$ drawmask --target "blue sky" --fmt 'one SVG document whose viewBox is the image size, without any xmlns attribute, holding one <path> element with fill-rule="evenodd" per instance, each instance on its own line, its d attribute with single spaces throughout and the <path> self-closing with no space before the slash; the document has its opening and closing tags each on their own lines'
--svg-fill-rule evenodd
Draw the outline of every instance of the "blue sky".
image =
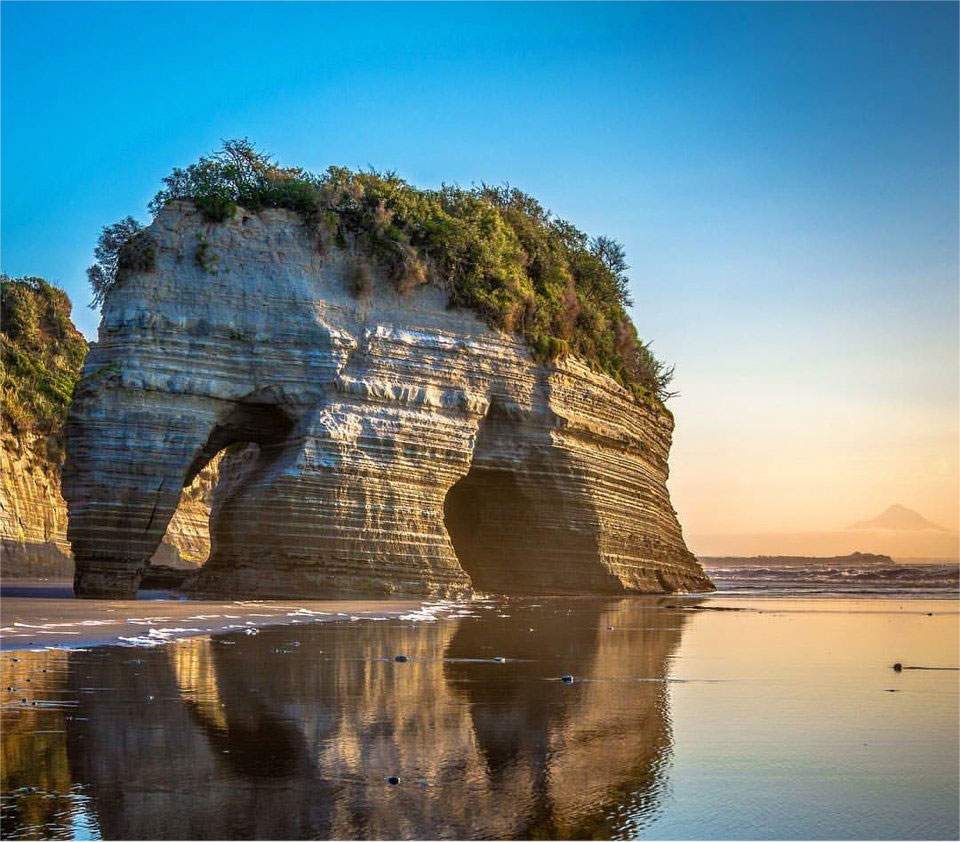
<svg viewBox="0 0 960 842">
<path fill-rule="evenodd" d="M 635 322 L 663 356 L 677 363 L 677 438 L 672 489 L 688 531 L 822 528 L 865 517 L 896 500 L 954 525 L 957 521 L 958 9 L 956 4 L 594 5 L 31 4 L 2 4 L 2 266 L 9 274 L 39 274 L 64 286 L 75 300 L 74 319 L 89 336 L 96 332 L 84 275 L 100 228 L 128 213 L 147 221 L 146 204 L 168 171 L 216 148 L 223 137 L 247 136 L 283 162 L 321 170 L 331 163 L 392 169 L 416 184 L 511 182 L 590 233 L 606 233 L 623 241 L 632 267 Z"/>
</svg>

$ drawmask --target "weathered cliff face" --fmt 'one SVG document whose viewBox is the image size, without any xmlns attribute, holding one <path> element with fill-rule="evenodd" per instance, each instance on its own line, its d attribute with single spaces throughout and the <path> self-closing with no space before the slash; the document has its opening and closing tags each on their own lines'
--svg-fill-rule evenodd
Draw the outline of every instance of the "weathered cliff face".
<svg viewBox="0 0 960 842">
<path fill-rule="evenodd" d="M 151 559 L 151 564 L 185 568 L 193 568 L 201 565 L 209 558 L 210 548 L 209 517 L 214 493 L 219 477 L 220 455 L 205 467 L 182 492 L 179 503 L 168 525 L 162 541 Z"/>
<path fill-rule="evenodd" d="M 67 535 L 67 507 L 61 493 L 60 468 L 56 459 L 48 453 L 46 438 L 26 434 L 14 435 L 4 432 L 0 437 L 0 573 L 4 578 L 73 576 L 74 563 Z M 181 502 L 152 558 L 152 563 L 180 567 L 194 567 L 203 563 L 209 555 L 209 513 L 213 487 L 217 479 L 217 464 L 211 463 L 183 493 Z"/>
<path fill-rule="evenodd" d="M 477 589 L 510 592 L 657 592 L 711 587 L 686 547 L 665 487 L 672 418 L 636 404 L 620 386 L 572 358 L 553 366 L 536 365 L 519 339 L 492 330 L 470 313 L 448 309 L 443 291 L 428 284 L 404 295 L 375 276 L 371 290 L 355 298 L 350 280 L 351 254 L 340 248 L 323 252 L 296 216 L 286 211 L 242 212 L 225 224 L 206 224 L 190 204 L 173 203 L 160 213 L 149 231 L 157 245 L 156 270 L 127 278 L 105 301 L 99 341 L 92 347 L 68 418 L 64 494 L 70 508 L 69 535 L 77 561 L 76 591 L 85 596 L 130 596 L 176 508 L 181 489 L 221 450 L 237 443 L 257 444 L 227 458 L 211 516 L 211 555 L 194 586 L 201 593 L 273 596 L 450 595 Z"/>
<path fill-rule="evenodd" d="M 62 429 L 74 384 L 80 373 L 88 345 L 71 320 L 71 302 L 64 291 L 38 277 L 13 278 L 0 276 L 0 417 L 0 572 L 5 578 L 74 575 L 74 566 L 67 534 L 67 508 L 61 494 L 60 473 L 63 454 Z M 153 559 L 155 563 L 183 567 L 198 566 L 209 554 L 208 518 L 212 488 L 218 478 L 214 461 L 181 497 L 181 502 Z"/>
<path fill-rule="evenodd" d="M 26 435 L 17 436 L 4 432 L 0 437 L 0 557 L 0 572 L 4 577 L 25 576 L 67 576 L 73 569 L 70 547 L 66 539 L 67 511 L 60 490 L 59 470 L 46 453 L 45 438 Z"/>
</svg>

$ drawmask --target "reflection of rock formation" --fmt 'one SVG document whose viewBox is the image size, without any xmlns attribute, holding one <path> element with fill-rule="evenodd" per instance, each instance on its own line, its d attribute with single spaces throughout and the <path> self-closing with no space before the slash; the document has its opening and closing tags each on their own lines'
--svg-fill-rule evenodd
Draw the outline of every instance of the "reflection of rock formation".
<svg viewBox="0 0 960 842">
<path fill-rule="evenodd" d="M 641 813 L 655 808 L 670 742 L 664 684 L 659 679 L 680 637 L 680 611 L 635 600 L 585 602 L 577 600 L 538 607 L 519 601 L 504 609 L 476 608 L 483 617 L 423 624 L 388 621 L 269 628 L 252 637 L 196 638 L 148 651 L 118 650 L 72 654 L 63 685 L 80 700 L 79 716 L 66 722 L 71 776 L 91 798 L 105 838 L 352 838 L 603 837 L 611 834 L 610 808 L 630 801 Z M 564 671 L 578 677 L 572 687 L 555 680 Z M 400 787 L 384 782 L 389 774 L 401 775 Z M 489 660 L 497 654 L 510 659 L 503 665 Z M 402 652 L 410 661 L 395 663 L 392 656 Z"/>
<path fill-rule="evenodd" d="M 525 838 L 602 838 L 610 835 L 609 806 L 621 803 L 628 792 L 655 797 L 642 812 L 655 809 L 662 761 L 670 746 L 664 676 L 667 658 L 679 642 L 683 612 L 672 606 L 634 600 L 598 602 L 595 615 L 585 614 L 575 602 L 569 616 L 552 604 L 548 610 L 527 612 L 519 607 L 510 609 L 516 622 L 505 625 L 462 624 L 447 653 L 451 658 L 502 655 L 511 659 L 506 684 L 468 680 L 477 670 L 468 662 L 448 662 L 446 669 L 456 691 L 469 701 L 476 740 L 487 761 L 491 783 L 501 799 L 513 798 L 531 806 L 527 815 L 517 815 L 510 835 Z M 575 685 L 543 684 L 544 674 L 553 677 L 568 673 L 575 676 Z"/>
</svg>

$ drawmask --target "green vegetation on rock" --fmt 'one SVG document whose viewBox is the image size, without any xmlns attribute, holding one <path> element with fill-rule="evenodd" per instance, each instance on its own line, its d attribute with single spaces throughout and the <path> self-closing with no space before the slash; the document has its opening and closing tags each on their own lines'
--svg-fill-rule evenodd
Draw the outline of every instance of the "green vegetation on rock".
<svg viewBox="0 0 960 842">
<path fill-rule="evenodd" d="M 369 292 L 369 262 L 385 273 L 402 293 L 429 282 L 448 290 L 451 306 L 471 309 L 493 327 L 522 335 L 538 360 L 550 361 L 572 353 L 628 388 L 638 400 L 659 404 L 668 397 L 673 371 L 654 356 L 647 343 L 640 341 L 625 308 L 630 306 L 624 251 L 618 243 L 605 237 L 590 238 L 568 222 L 554 217 L 533 198 L 513 188 L 484 186 L 467 189 L 446 185 L 437 190 L 417 189 L 392 173 L 358 172 L 334 166 L 319 176 L 302 169 L 279 166 L 245 140 L 225 142 L 222 150 L 166 177 L 150 208 L 154 214 L 172 200 L 190 200 L 210 222 L 225 222 L 241 207 L 253 212 L 268 208 L 285 208 L 298 213 L 313 232 L 320 250 L 335 244 L 355 251 L 350 284 L 358 296 Z M 104 230 L 91 276 L 96 303 L 133 267 L 147 272 L 153 254 L 143 232 L 130 218 Z"/>
<path fill-rule="evenodd" d="M 103 302 L 105 295 L 127 275 L 132 272 L 151 272 L 155 266 L 156 250 L 153 240 L 140 223 L 129 216 L 116 223 L 103 228 L 95 252 L 96 263 L 88 268 L 87 273 L 93 294 L 92 307 L 99 307 Z"/>
<path fill-rule="evenodd" d="M 70 320 L 71 302 L 64 291 L 37 277 L 10 278 L 0 275 L 0 351 L 2 355 L 2 416 L 4 429 L 17 434 L 32 434 L 51 437 L 52 456 L 59 456 L 60 437 L 75 383 L 79 377 L 87 349 L 87 342 Z"/>
</svg>

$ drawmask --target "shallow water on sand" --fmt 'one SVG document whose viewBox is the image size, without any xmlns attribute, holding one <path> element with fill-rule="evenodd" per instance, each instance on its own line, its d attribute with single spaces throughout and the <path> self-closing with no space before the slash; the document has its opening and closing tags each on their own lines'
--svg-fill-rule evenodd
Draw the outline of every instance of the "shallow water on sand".
<svg viewBox="0 0 960 842">
<path fill-rule="evenodd" d="M 80 650 L 19 650 L 2 653 L 2 835 L 6 838 L 630 838 L 956 838 L 958 833 L 958 674 L 955 670 L 891 669 L 891 665 L 957 667 L 958 614 L 956 600 L 727 599 L 549 599 L 476 602 L 391 618 L 280 626 L 190 637 L 150 648 L 103 646 Z"/>
</svg>

